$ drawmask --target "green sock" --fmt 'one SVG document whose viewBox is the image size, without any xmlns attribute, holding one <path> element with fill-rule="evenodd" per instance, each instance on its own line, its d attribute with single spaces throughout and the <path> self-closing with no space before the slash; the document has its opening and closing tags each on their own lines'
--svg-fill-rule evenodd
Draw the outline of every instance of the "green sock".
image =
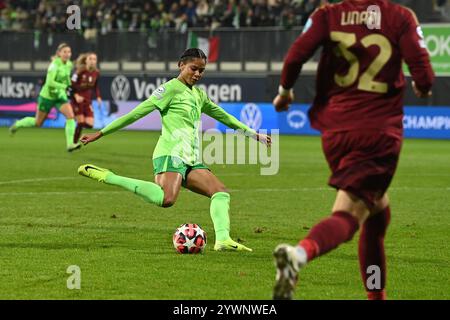
<svg viewBox="0 0 450 320">
<path fill-rule="evenodd" d="M 73 144 L 75 131 L 76 127 L 76 123 L 74 119 L 67 119 L 66 122 L 65 127 L 66 145 L 68 147 Z"/>
<path fill-rule="evenodd" d="M 26 117 L 22 119 L 17 121 L 15 124 L 15 127 L 18 128 L 33 127 L 36 125 L 36 121 L 34 117 Z"/>
<path fill-rule="evenodd" d="M 105 177 L 105 183 L 122 187 L 129 191 L 133 192 L 141 197 L 147 202 L 162 206 L 164 198 L 164 192 L 162 188 L 158 185 L 154 183 L 125 177 L 120 176 L 110 173 Z"/>
<path fill-rule="evenodd" d="M 216 237 L 216 240 L 222 241 L 230 238 L 229 234 L 230 228 L 229 210 L 230 206 L 230 195 L 225 192 L 217 192 L 211 197 L 210 214 L 213 221 L 214 228 Z"/>
</svg>

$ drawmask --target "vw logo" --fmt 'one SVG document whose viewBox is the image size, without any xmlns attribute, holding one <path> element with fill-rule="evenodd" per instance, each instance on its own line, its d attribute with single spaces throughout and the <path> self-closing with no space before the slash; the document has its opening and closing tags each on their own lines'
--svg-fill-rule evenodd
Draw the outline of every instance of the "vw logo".
<svg viewBox="0 0 450 320">
<path fill-rule="evenodd" d="M 294 110 L 290 112 L 289 112 L 287 116 L 287 121 L 290 127 L 294 129 L 299 129 L 304 127 L 306 123 L 307 119 L 306 114 L 303 112 L 299 110 Z"/>
<path fill-rule="evenodd" d="M 246 124 L 246 125 L 255 130 L 256 130 L 260 129 L 262 122 L 262 114 L 259 108 L 256 104 L 250 103 L 245 105 L 241 111 L 240 116 L 240 120 Z"/>
<path fill-rule="evenodd" d="M 124 76 L 122 75 L 118 75 L 112 80 L 111 87 L 111 94 L 114 101 L 127 101 L 130 95 L 130 83 L 128 79 Z"/>
</svg>

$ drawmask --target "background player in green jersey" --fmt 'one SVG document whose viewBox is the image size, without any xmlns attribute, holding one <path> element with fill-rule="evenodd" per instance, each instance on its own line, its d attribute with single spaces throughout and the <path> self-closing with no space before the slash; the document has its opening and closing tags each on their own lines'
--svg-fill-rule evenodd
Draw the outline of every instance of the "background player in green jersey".
<svg viewBox="0 0 450 320">
<path fill-rule="evenodd" d="M 70 152 L 81 147 L 81 143 L 74 144 L 73 141 L 76 125 L 72 108 L 69 103 L 66 91 L 71 83 L 70 77 L 72 69 L 71 54 L 71 49 L 68 44 L 63 43 L 58 46 L 55 56 L 52 59 L 52 61 L 48 68 L 45 83 L 39 94 L 36 115 L 35 117 L 26 117 L 16 121 L 14 125 L 10 127 L 10 134 L 14 135 L 18 129 L 28 127 L 41 127 L 53 107 L 56 107 L 66 118 L 65 133 L 67 150 Z"/>
<path fill-rule="evenodd" d="M 171 207 L 175 202 L 182 185 L 189 190 L 211 198 L 210 212 L 213 222 L 216 236 L 214 250 L 219 251 L 251 251 L 251 249 L 232 240 L 229 234 L 230 230 L 229 212 L 230 200 L 230 195 L 222 182 L 205 166 L 200 162 L 199 137 L 199 129 L 201 112 L 211 116 L 231 128 L 243 130 L 245 134 L 254 138 L 270 146 L 271 140 L 269 136 L 257 133 L 227 113 L 208 98 L 205 92 L 194 86 L 201 78 L 205 69 L 207 58 L 201 50 L 194 48 L 185 50 L 178 63 L 180 70 L 179 76 L 167 82 L 160 87 L 146 100 L 129 113 L 116 120 L 99 132 L 83 136 L 80 141 L 87 144 L 118 130 L 134 122 L 155 110 L 160 112 L 162 120 L 162 132 L 153 154 L 153 162 L 155 178 L 155 183 L 119 176 L 106 169 L 101 168 L 91 164 L 82 165 L 77 171 L 82 175 L 109 184 L 122 187 L 140 196 L 146 201 L 162 207 Z"/>
</svg>

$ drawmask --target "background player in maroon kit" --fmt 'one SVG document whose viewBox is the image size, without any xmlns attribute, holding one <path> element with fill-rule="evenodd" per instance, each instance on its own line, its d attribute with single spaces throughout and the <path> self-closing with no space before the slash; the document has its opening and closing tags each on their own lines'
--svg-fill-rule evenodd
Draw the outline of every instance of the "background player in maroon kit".
<svg viewBox="0 0 450 320">
<path fill-rule="evenodd" d="M 95 88 L 97 100 L 100 107 L 102 101 L 98 85 L 99 71 L 97 68 L 97 54 L 90 52 L 79 55 L 76 64 L 76 71 L 72 77 L 72 88 L 73 92 L 71 102 L 72 108 L 73 108 L 77 125 L 74 137 L 74 143 L 77 143 L 80 137 L 83 128 L 92 128 L 94 124 L 94 117 L 92 105 L 92 93 Z"/>
<path fill-rule="evenodd" d="M 403 96 L 406 82 L 401 68 L 403 58 L 407 64 L 413 79 L 413 89 L 417 96 L 425 98 L 431 95 L 431 88 L 434 77 L 422 33 L 415 15 L 411 10 L 386 0 L 346 0 L 338 4 L 324 6 L 316 10 L 306 25 L 304 30 L 288 51 L 283 67 L 279 92 L 273 102 L 277 111 L 287 110 L 293 99 L 292 89 L 304 63 L 310 58 L 319 46 L 323 49 L 318 69 L 315 100 L 309 112 L 310 124 L 321 132 L 324 153 L 332 172 L 329 184 L 337 189 L 336 199 L 332 209 L 332 215 L 314 226 L 306 237 L 296 247 L 281 243 L 274 251 L 277 272 L 274 293 L 274 299 L 292 299 L 299 269 L 313 259 L 326 253 L 352 238 L 360 227 L 359 258 L 361 274 L 369 299 L 385 299 L 386 266 L 384 248 L 384 238 L 390 219 L 389 199 L 386 193 L 395 172 L 402 143 Z M 379 276 L 379 281 L 370 281 L 372 273 Z"/>
</svg>

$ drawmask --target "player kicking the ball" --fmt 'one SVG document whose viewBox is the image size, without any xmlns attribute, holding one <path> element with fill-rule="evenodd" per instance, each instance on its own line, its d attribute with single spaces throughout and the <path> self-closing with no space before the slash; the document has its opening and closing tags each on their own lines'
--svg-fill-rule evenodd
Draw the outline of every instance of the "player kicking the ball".
<svg viewBox="0 0 450 320">
<path fill-rule="evenodd" d="M 306 237 L 296 246 L 282 244 L 275 249 L 274 254 L 277 271 L 273 297 L 277 299 L 292 299 L 299 269 L 314 259 L 334 249 L 339 245 L 351 239 L 360 227 L 359 258 L 361 275 L 370 300 L 385 299 L 386 265 L 384 246 L 384 238 L 390 219 L 389 201 L 387 191 L 396 169 L 402 142 L 403 97 L 405 86 L 405 80 L 402 70 L 402 58 L 408 64 L 413 80 L 413 90 L 418 97 L 429 98 L 434 77 L 422 33 L 415 15 L 411 10 L 386 0 L 346 0 L 338 4 L 323 6 L 315 11 L 306 25 L 304 30 L 288 51 L 283 67 L 278 95 L 273 102 L 277 111 L 286 111 L 293 98 L 292 89 L 303 65 L 321 45 L 323 50 L 318 70 L 316 96 L 309 115 L 312 126 L 321 131 L 323 151 L 332 172 L 329 184 L 338 190 L 331 216 L 314 226 Z M 367 285 L 370 267 L 376 267 L 380 272 L 380 286 Z"/>
<path fill-rule="evenodd" d="M 194 48 L 185 50 L 178 63 L 180 70 L 179 76 L 167 82 L 153 92 L 151 96 L 129 113 L 116 120 L 99 132 L 83 136 L 80 142 L 87 144 L 127 126 L 155 110 L 160 112 L 162 119 L 162 132 L 153 154 L 153 162 L 155 178 L 155 183 L 133 179 L 117 175 L 108 170 L 90 164 L 82 165 L 77 171 L 82 175 L 112 185 L 120 186 L 138 195 L 146 201 L 162 207 L 170 207 L 175 203 L 182 185 L 192 191 L 211 198 L 210 214 L 213 221 L 216 239 L 214 250 L 219 251 L 253 251 L 245 246 L 232 240 L 229 235 L 230 229 L 229 213 L 230 201 L 230 195 L 221 181 L 204 165 L 200 162 L 199 135 L 200 115 L 204 113 L 216 119 L 231 128 L 243 130 L 245 134 L 254 138 L 270 146 L 272 140 L 269 136 L 257 133 L 227 113 L 207 97 L 206 93 L 195 86 L 204 73 L 207 58 L 201 50 Z"/>
</svg>

